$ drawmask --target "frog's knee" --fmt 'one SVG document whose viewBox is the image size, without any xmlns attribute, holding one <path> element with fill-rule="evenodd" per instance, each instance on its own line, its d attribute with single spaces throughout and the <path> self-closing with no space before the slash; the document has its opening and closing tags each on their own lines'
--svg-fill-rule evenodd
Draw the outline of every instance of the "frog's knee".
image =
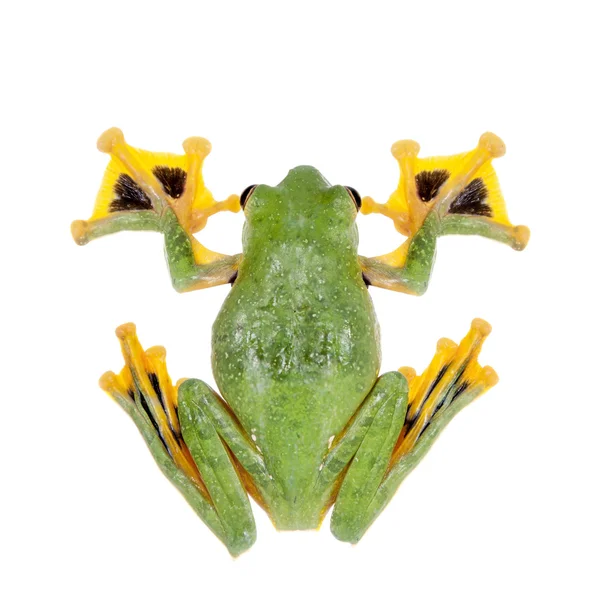
<svg viewBox="0 0 600 600">
<path fill-rule="evenodd" d="M 199 408 L 206 403 L 205 401 L 213 392 L 207 384 L 201 380 L 197 379 L 187 379 L 180 384 L 178 390 L 178 403 L 180 407 L 186 405 L 193 405 Z"/>
<path fill-rule="evenodd" d="M 354 544 L 358 543 L 361 539 L 364 533 L 361 527 L 342 518 L 339 518 L 334 521 L 332 518 L 330 529 L 334 537 L 339 541 Z"/>
<path fill-rule="evenodd" d="M 388 395 L 395 398 L 405 396 L 408 392 L 408 382 L 405 376 L 400 371 L 392 371 L 382 374 L 376 384 L 374 391 Z"/>
</svg>

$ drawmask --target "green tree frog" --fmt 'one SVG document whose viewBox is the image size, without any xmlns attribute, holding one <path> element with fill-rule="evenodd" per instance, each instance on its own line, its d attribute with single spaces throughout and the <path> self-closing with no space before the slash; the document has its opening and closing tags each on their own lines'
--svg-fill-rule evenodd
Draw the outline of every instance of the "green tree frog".
<svg viewBox="0 0 600 600">
<path fill-rule="evenodd" d="M 249 496 L 267 512 L 275 526 L 282 530 L 316 529 L 332 506 L 331 530 L 338 539 L 356 543 L 384 508 L 405 477 L 423 457 L 442 430 L 461 409 L 497 382 L 493 368 L 479 366 L 478 354 L 491 326 L 477 318 L 460 344 L 442 338 L 431 363 L 419 377 L 410 367 L 380 375 L 379 329 L 368 285 L 419 295 L 426 291 L 434 261 L 437 237 L 447 234 L 478 234 L 522 250 L 530 237 L 527 227 L 510 225 L 491 160 L 504 154 L 504 143 L 492 133 L 483 134 L 475 150 L 450 157 L 418 158 L 419 144 L 402 140 L 391 147 L 401 171 L 398 187 L 382 205 L 346 186 L 332 185 L 312 166 L 294 167 L 277 186 L 255 185 L 218 203 L 203 183 L 202 164 L 211 147 L 204 138 L 188 138 L 183 144 L 184 154 L 153 153 L 128 146 L 120 129 L 112 128 L 100 136 L 97 147 L 111 156 L 90 220 L 73 222 L 72 235 L 78 244 L 121 230 L 151 230 L 163 233 L 171 281 L 178 293 L 224 284 L 232 285 L 212 329 L 212 366 L 219 393 L 197 378 L 171 383 L 162 346 L 143 350 L 131 322 L 116 329 L 126 364 L 120 373 L 105 372 L 99 383 L 133 419 L 161 470 L 233 556 L 254 544 L 256 532 Z M 356 217 L 358 212 L 385 214 L 408 239 L 392 253 L 370 258 L 359 256 Z M 209 250 L 194 237 L 211 215 L 224 210 L 244 212 L 243 253 L 231 256 Z"/>
</svg>

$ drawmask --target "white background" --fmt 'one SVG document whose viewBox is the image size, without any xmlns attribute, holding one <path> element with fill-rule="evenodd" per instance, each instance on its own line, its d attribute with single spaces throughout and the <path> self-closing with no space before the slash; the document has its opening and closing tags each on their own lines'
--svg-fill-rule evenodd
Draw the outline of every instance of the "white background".
<svg viewBox="0 0 600 600">
<path fill-rule="evenodd" d="M 599 518 L 598 269 L 599 165 L 598 22 L 592 2 L 216 2 L 106 2 L 16 2 L 3 5 L 0 21 L 1 61 L 2 351 L 0 593 L 1 598 L 296 598 L 338 596 L 349 598 L 599 598 Z M 173 379 L 190 375 L 210 381 L 210 326 L 228 290 L 226 286 L 181 296 L 171 290 L 158 233 L 122 233 L 78 248 L 69 235 L 70 220 L 89 217 L 107 158 L 95 150 L 96 137 L 109 126 L 120 126 L 133 146 L 179 153 L 182 139 L 201 134 L 214 143 L 204 176 L 219 199 L 255 183 L 277 184 L 295 164 L 314 164 L 332 183 L 345 183 L 384 202 L 397 183 L 397 166 L 388 149 L 397 138 L 419 140 L 423 156 L 472 149 L 482 131 L 491 130 L 505 139 L 508 154 L 495 162 L 513 223 L 531 226 L 531 244 L 522 254 L 483 238 L 443 237 L 429 292 L 421 299 L 372 288 L 382 331 L 384 371 L 407 364 L 423 370 L 442 335 L 459 341 L 475 315 L 488 319 L 495 327 L 481 358 L 499 372 L 501 383 L 455 419 L 360 543 L 354 547 L 335 541 L 326 522 L 319 532 L 278 533 L 257 508 L 258 543 L 234 561 L 158 471 L 131 421 L 96 385 L 99 374 L 122 364 L 114 327 L 133 319 L 144 345 L 165 344 Z M 379 216 L 359 217 L 362 253 L 373 255 L 392 250 L 400 241 L 390 222 Z M 240 251 L 241 214 L 216 216 L 199 238 L 222 253 Z"/>
</svg>

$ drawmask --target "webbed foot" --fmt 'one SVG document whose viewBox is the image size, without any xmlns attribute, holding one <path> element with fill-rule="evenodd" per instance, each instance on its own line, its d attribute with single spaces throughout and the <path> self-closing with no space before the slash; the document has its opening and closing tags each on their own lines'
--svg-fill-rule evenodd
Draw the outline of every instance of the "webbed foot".
<svg viewBox="0 0 600 600">
<path fill-rule="evenodd" d="M 403 480 L 422 459 L 442 430 L 459 411 L 497 382 L 497 376 L 491 367 L 481 367 L 477 361 L 482 343 L 492 329 L 483 319 L 475 319 L 468 334 L 458 345 L 447 339 L 440 340 L 435 356 L 423 374 L 418 377 L 411 368 L 399 369 L 404 378 L 394 372 L 383 375 L 347 427 L 333 443 L 332 449 L 323 464 L 317 489 L 322 493 L 331 495 L 329 504 L 335 502 L 331 522 L 332 531 L 338 539 L 354 543 L 360 540 L 368 528 L 389 502 Z"/>
<path fill-rule="evenodd" d="M 496 384 L 499 379 L 491 366 L 482 367 L 477 361 L 483 342 L 491 331 L 491 325 L 482 319 L 474 319 L 468 333 L 458 345 L 447 338 L 440 339 L 433 359 L 421 375 L 417 377 L 413 369 L 406 367 L 399 369 L 409 381 L 409 395 L 406 419 L 391 460 L 392 465 L 416 449 L 419 444 L 436 418 L 443 423 L 433 428 L 438 432 L 462 408 Z"/>
<path fill-rule="evenodd" d="M 369 197 L 364 197 L 361 210 L 363 214 L 379 213 L 392 219 L 397 230 L 409 238 L 393 252 L 367 260 L 377 269 L 377 264 L 397 269 L 406 266 L 411 245 L 427 221 L 435 236 L 450 234 L 478 235 L 490 238 L 509 245 L 516 250 L 523 250 L 529 241 L 529 229 L 522 225 L 514 226 L 510 223 L 496 173 L 491 163 L 493 159 L 505 155 L 505 145 L 499 137 L 489 132 L 482 135 L 476 148 L 470 152 L 449 156 L 418 158 L 419 144 L 411 140 L 399 141 L 392 146 L 392 153 L 398 162 L 401 174 L 397 188 L 391 195 L 386 203 L 379 204 Z M 424 249 L 422 261 L 426 260 L 428 249 Z"/>
<path fill-rule="evenodd" d="M 211 148 L 207 139 L 196 137 L 183 141 L 184 155 L 151 152 L 135 148 L 127 144 L 121 130 L 113 128 L 103 133 L 98 140 L 98 149 L 110 155 L 111 159 L 105 172 L 92 215 L 88 220 L 77 220 L 71 224 L 73 239 L 81 246 L 101 236 L 125 230 L 139 230 L 158 231 L 164 234 L 166 251 L 174 287 L 180 292 L 227 283 L 235 278 L 240 256 L 229 256 L 212 251 L 201 244 L 192 234 L 204 228 L 209 217 L 221 211 L 239 212 L 240 208 L 239 196 L 233 195 L 218 203 L 203 182 L 202 165 Z"/>
<path fill-rule="evenodd" d="M 221 211 L 240 212 L 239 196 L 231 195 L 226 200 L 217 202 L 204 183 L 202 172 L 203 163 L 211 150 L 210 141 L 200 137 L 190 137 L 183 142 L 184 155 L 151 152 L 133 147 L 126 143 L 123 133 L 119 128 L 110 128 L 99 137 L 97 144 L 99 150 L 110 155 L 111 159 L 105 173 L 92 215 L 88 221 L 74 221 L 72 225 L 73 237 L 78 244 L 82 245 L 99 236 L 126 229 L 140 229 L 161 230 L 161 220 L 167 208 L 172 209 L 184 230 L 190 235 L 203 229 L 209 217 Z M 210 251 L 206 251 L 206 258 L 213 258 Z"/>
<path fill-rule="evenodd" d="M 212 405 L 217 402 L 216 395 L 207 385 L 197 380 L 188 380 L 176 386 L 172 384 L 166 367 L 164 347 L 155 347 L 144 351 L 137 338 L 135 326 L 130 323 L 119 327 L 117 331 L 126 365 L 119 374 L 108 372 L 101 377 L 100 385 L 131 417 L 140 431 L 160 469 L 182 494 L 200 517 L 226 546 L 232 555 L 238 555 L 254 543 L 256 534 L 253 516 L 244 484 L 230 454 L 233 448 L 241 455 L 240 462 L 250 469 L 248 457 L 252 451 L 233 418 L 221 415 Z"/>
</svg>

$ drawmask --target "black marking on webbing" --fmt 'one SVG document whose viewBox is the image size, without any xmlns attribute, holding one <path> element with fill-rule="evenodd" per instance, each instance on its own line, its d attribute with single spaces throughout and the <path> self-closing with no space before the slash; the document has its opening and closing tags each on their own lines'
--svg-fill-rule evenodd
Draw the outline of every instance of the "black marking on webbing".
<svg viewBox="0 0 600 600">
<path fill-rule="evenodd" d="M 474 353 L 470 352 L 463 363 L 453 379 L 450 384 L 449 389 L 456 385 L 462 378 L 466 370 L 468 365 L 470 364 L 472 360 L 473 354 Z M 454 395 L 450 401 L 454 400 L 455 396 Z M 445 402 L 447 394 L 443 401 Z"/>
<path fill-rule="evenodd" d="M 436 377 L 431 384 L 427 391 L 423 400 L 421 408 L 424 406 L 427 401 L 449 368 L 451 363 L 446 363 L 448 364 L 443 365 L 439 371 Z"/>
<path fill-rule="evenodd" d="M 166 412 L 164 399 L 163 395 L 158 378 L 158 376 L 154 373 L 148 373 L 149 380 L 157 396 L 164 411 Z"/>
<path fill-rule="evenodd" d="M 438 411 L 452 403 L 468 386 L 468 382 L 464 382 L 459 385 L 457 390 L 448 401 L 448 392 L 444 394 L 416 439 L 415 444 L 422 435 L 425 430 L 431 422 Z M 419 416 L 427 401 L 449 368 L 450 363 L 446 363 L 439 371 L 435 379 L 430 386 L 421 405 L 418 412 L 415 416 L 409 423 L 410 428 Z M 449 391 L 460 380 L 466 369 L 471 359 L 471 355 L 469 355 L 449 385 Z"/>
<path fill-rule="evenodd" d="M 470 387 L 470 382 L 466 381 L 463 381 L 458 387 L 452 396 L 450 403 L 451 403 L 459 396 L 468 389 L 469 385 Z"/>
<path fill-rule="evenodd" d="M 415 442 L 415 444 L 422 436 L 431 423 L 438 412 L 443 408 L 450 405 L 457 398 L 470 387 L 470 382 L 464 380 L 458 387 L 453 394 L 448 405 L 445 401 L 440 403 L 436 408 L 432 414 L 429 420 L 425 425 L 423 429 L 420 433 Z"/>
<path fill-rule="evenodd" d="M 163 410 L 166 414 L 166 408 L 165 403 L 164 396 L 158 377 L 155 373 L 147 373 L 152 386 L 159 400 Z M 175 439 L 181 444 L 183 439 L 181 433 L 176 432 L 169 421 L 169 428 Z M 177 418 L 178 420 L 178 414 L 176 410 Z"/>
<path fill-rule="evenodd" d="M 442 185 L 447 181 L 450 176 L 450 172 L 445 169 L 435 169 L 435 170 L 419 172 L 415 177 L 415 181 L 418 195 L 421 200 L 426 203 L 432 200 L 437 194 Z"/>
<path fill-rule="evenodd" d="M 238 276 L 238 272 L 237 269 L 233 275 L 232 275 L 228 281 L 229 284 L 233 285 L 235 282 Z"/>
<path fill-rule="evenodd" d="M 447 363 L 441 367 L 436 377 L 433 381 L 429 387 L 421 404 L 417 412 L 412 419 L 406 421 L 409 430 L 419 417 L 428 399 L 447 371 L 451 363 Z"/>
<path fill-rule="evenodd" d="M 460 367 L 448 386 L 438 405 L 430 418 L 431 419 L 439 409 L 447 406 L 452 403 L 459 394 L 453 394 L 449 399 L 449 396 L 454 388 L 457 384 L 461 392 L 464 390 L 461 389 L 462 383 L 458 385 L 462 378 L 468 366 L 472 359 L 472 353 L 470 353 Z"/>
<path fill-rule="evenodd" d="M 145 412 L 150 420 L 153 427 L 157 433 L 163 445 L 167 451 L 169 451 L 168 447 L 161 433 L 153 414 L 150 409 L 147 400 L 142 392 L 138 388 L 139 399 L 142 410 Z M 128 393 L 132 399 L 135 399 L 135 393 L 131 388 Z"/>
<path fill-rule="evenodd" d="M 138 184 L 134 181 L 130 175 L 123 173 L 118 176 L 113 188 L 115 196 L 111 202 L 109 208 L 109 212 L 114 212 L 136 210 L 149 210 L 153 208 L 149 198 Z"/>
<path fill-rule="evenodd" d="M 438 412 L 444 408 L 448 407 L 457 398 L 468 389 L 471 384 L 468 380 L 460 381 L 473 358 L 472 351 L 466 358 L 458 371 L 448 386 L 448 390 L 440 400 L 426 423 L 413 444 L 413 448 L 422 436 L 431 423 Z M 410 430 L 420 415 L 427 401 L 449 368 L 451 363 L 447 363 L 441 368 L 436 377 L 430 386 L 420 407 L 414 418 L 405 422 L 405 424 Z M 454 386 L 458 386 L 453 391 Z"/>
<path fill-rule="evenodd" d="M 421 431 L 415 440 L 414 444 L 412 445 L 411 449 L 414 448 L 431 423 L 431 418 L 430 420 L 426 422 Z M 438 411 L 439 407 L 434 411 L 434 414 Z"/>
<path fill-rule="evenodd" d="M 456 388 L 449 401 L 447 401 L 448 396 L 446 396 L 442 402 L 440 402 L 432 414 L 429 421 L 433 420 L 434 416 L 443 408 L 448 406 L 461 394 L 468 388 L 470 382 L 464 381 Z"/>
<path fill-rule="evenodd" d="M 489 193 L 484 183 L 482 178 L 476 178 L 469 183 L 460 193 L 457 197 L 451 204 L 449 208 L 449 213 L 473 215 L 491 217 L 492 215 L 492 210 L 487 201 Z"/>
<path fill-rule="evenodd" d="M 366 276 L 364 272 L 362 272 L 362 277 L 363 281 L 367 287 L 371 286 L 372 284 L 368 277 Z"/>
<path fill-rule="evenodd" d="M 158 165 L 151 170 L 161 184 L 165 192 L 171 197 L 175 199 L 180 198 L 185 189 L 187 174 L 184 170 L 178 167 L 171 167 L 162 165 Z"/>
</svg>

